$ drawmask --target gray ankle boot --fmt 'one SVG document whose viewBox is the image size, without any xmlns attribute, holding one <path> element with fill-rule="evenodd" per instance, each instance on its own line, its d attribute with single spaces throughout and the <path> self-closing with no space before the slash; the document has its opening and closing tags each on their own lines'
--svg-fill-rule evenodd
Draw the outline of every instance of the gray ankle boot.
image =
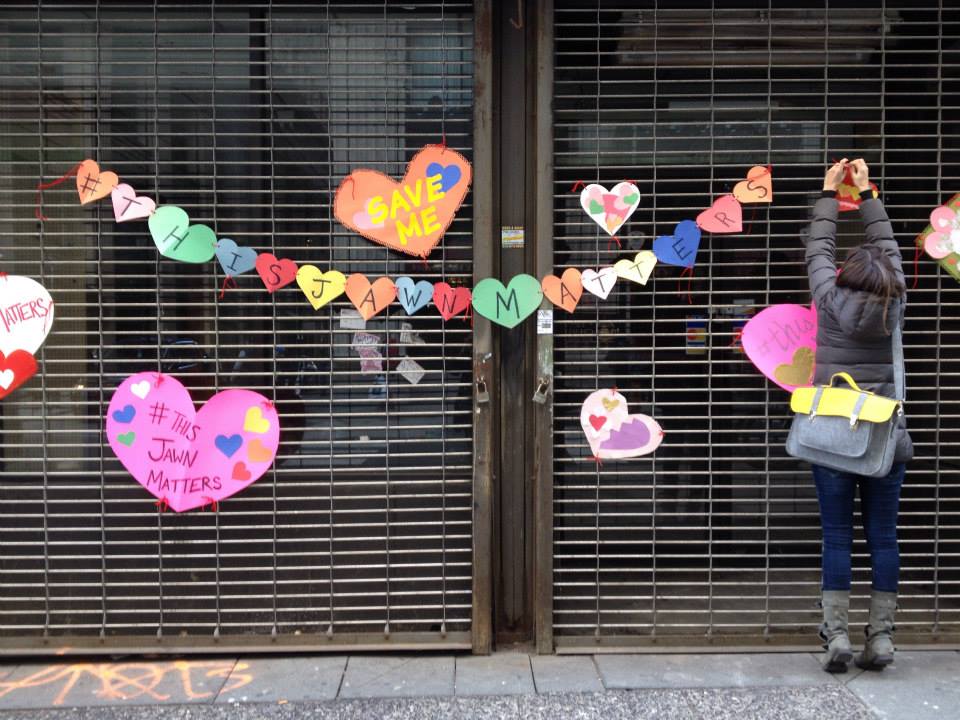
<svg viewBox="0 0 960 720">
<path fill-rule="evenodd" d="M 865 629 L 866 640 L 864 650 L 856 658 L 856 663 L 858 667 L 871 670 L 882 670 L 894 661 L 893 633 L 895 629 L 894 624 L 894 615 L 897 603 L 897 593 L 873 591 L 871 595 L 869 622 Z"/>
<path fill-rule="evenodd" d="M 841 673 L 847 671 L 849 662 L 853 659 L 848 633 L 849 591 L 823 591 L 822 597 L 823 621 L 819 633 L 825 644 L 826 654 L 823 660 L 824 670 L 831 673 Z"/>
</svg>

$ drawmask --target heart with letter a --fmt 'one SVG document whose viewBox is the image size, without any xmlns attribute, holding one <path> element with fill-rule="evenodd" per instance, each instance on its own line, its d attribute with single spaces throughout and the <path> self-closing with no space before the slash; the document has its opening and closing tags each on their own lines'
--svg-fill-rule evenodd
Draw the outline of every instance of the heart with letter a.
<svg viewBox="0 0 960 720">
<path fill-rule="evenodd" d="M 91 159 L 85 159 L 80 164 L 77 170 L 76 185 L 81 204 L 85 205 L 110 195 L 119 184 L 119 177 L 113 171 L 101 171 L 97 162 Z"/>
<path fill-rule="evenodd" d="M 410 160 L 404 178 L 399 182 L 378 171 L 367 169 L 354 170 L 339 186 L 334 197 L 334 214 L 344 226 L 368 239 L 392 249 L 425 259 L 440 240 L 453 220 L 465 197 L 472 179 L 471 165 L 462 155 L 442 145 L 427 145 Z"/>
<path fill-rule="evenodd" d="M 368 320 L 385 309 L 397 297 L 397 287 L 389 277 L 381 277 L 371 283 L 365 274 L 355 273 L 346 278 L 345 291 L 348 297 L 364 319 Z"/>
<path fill-rule="evenodd" d="M 244 389 L 229 389 L 216 394 L 197 411 L 187 389 L 175 378 L 151 372 L 142 372 L 124 379 L 111 398 L 106 417 L 106 434 L 112 449 L 122 464 L 147 491 L 179 512 L 218 502 L 246 488 L 269 470 L 278 449 L 280 428 L 276 409 L 263 395 Z"/>
<path fill-rule="evenodd" d="M 583 289 L 581 272 L 575 268 L 567 268 L 560 277 L 549 275 L 542 279 L 542 293 L 555 305 L 564 309 L 569 313 L 573 312 L 577 306 L 582 295 Z"/>
</svg>

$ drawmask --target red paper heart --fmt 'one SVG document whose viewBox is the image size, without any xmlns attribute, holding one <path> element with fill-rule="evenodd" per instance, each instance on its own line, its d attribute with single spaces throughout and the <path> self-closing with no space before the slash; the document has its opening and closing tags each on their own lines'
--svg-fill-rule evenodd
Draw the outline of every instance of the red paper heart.
<svg viewBox="0 0 960 720">
<path fill-rule="evenodd" d="M 738 233 L 742 231 L 742 207 L 739 201 L 732 195 L 723 195 L 715 200 L 711 207 L 700 213 L 696 220 L 696 224 L 702 229 L 712 233 Z"/>
<path fill-rule="evenodd" d="M 255 264 L 256 270 L 270 293 L 295 281 L 297 274 L 298 268 L 295 262 L 286 258 L 279 259 L 269 253 L 260 253 L 257 257 Z"/>
<path fill-rule="evenodd" d="M 589 418 L 590 424 L 593 426 L 594 430 L 598 430 L 606 423 L 607 419 L 605 416 L 599 416 L 590 414 Z"/>
<path fill-rule="evenodd" d="M 251 474 L 243 461 L 239 461 L 234 466 L 232 472 L 232 479 L 242 481 L 246 481 L 251 478 Z"/>
<path fill-rule="evenodd" d="M 444 281 L 434 284 L 433 302 L 444 320 L 448 320 L 468 309 L 472 299 L 472 294 L 470 289 L 463 287 L 454 288 Z"/>
<path fill-rule="evenodd" d="M 24 350 L 14 350 L 8 357 L 0 353 L 0 399 L 4 398 L 33 376 L 37 370 L 36 360 L 32 354 Z"/>
</svg>

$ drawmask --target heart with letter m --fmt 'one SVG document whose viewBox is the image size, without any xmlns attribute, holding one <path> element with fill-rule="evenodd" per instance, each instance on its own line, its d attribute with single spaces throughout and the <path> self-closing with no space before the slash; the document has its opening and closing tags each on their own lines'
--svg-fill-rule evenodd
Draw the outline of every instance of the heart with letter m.
<svg viewBox="0 0 960 720">
<path fill-rule="evenodd" d="M 334 214 L 345 227 L 374 242 L 415 257 L 426 258 L 440 240 L 453 220 L 466 195 L 472 179 L 471 165 L 462 155 L 442 145 L 427 145 L 410 160 L 404 178 L 399 182 L 381 172 L 369 169 L 357 169 L 346 177 L 337 190 L 334 199 Z"/>
</svg>

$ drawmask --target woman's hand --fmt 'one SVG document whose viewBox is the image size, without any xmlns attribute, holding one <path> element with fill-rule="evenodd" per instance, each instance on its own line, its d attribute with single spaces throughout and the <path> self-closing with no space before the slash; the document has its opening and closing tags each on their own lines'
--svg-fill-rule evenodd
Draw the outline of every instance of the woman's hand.
<svg viewBox="0 0 960 720">
<path fill-rule="evenodd" d="M 824 177 L 823 188 L 824 191 L 836 192 L 843 179 L 844 175 L 846 171 L 848 162 L 847 158 L 843 158 L 842 160 L 836 163 L 829 168 Z"/>
<path fill-rule="evenodd" d="M 863 158 L 854 160 L 850 165 L 852 170 L 852 178 L 854 183 L 858 190 L 862 193 L 870 190 L 869 169 Z"/>
</svg>

